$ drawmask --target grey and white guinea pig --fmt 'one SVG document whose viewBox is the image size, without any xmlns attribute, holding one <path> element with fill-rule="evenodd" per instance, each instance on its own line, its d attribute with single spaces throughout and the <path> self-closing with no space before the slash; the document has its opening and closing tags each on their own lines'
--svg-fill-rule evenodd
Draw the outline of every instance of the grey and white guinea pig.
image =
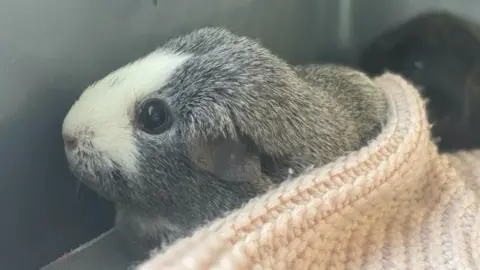
<svg viewBox="0 0 480 270">
<path fill-rule="evenodd" d="M 304 172 L 310 166 L 324 164 L 348 152 L 358 149 L 377 134 L 386 120 L 387 103 L 384 94 L 365 74 L 349 68 L 330 65 L 318 66 L 312 65 L 292 67 L 250 38 L 239 36 L 221 28 L 207 27 L 173 39 L 151 53 L 116 70 L 87 88 L 71 108 L 64 120 L 63 131 L 66 152 L 72 172 L 83 182 L 114 203 L 117 211 L 116 228 L 145 254 L 150 248 L 171 243 L 175 239 L 186 236 L 196 228 L 236 208 L 288 178 Z"/>
<path fill-rule="evenodd" d="M 375 76 L 387 70 L 400 74 L 417 85 L 423 96 L 429 100 L 427 108 L 430 121 L 434 124 L 432 130 L 433 136 L 441 139 L 438 143 L 440 151 L 454 151 L 460 149 L 480 148 L 480 126 L 477 122 L 480 117 L 480 83 L 480 30 L 479 26 L 465 18 L 445 11 L 430 11 L 419 15 L 383 33 L 364 49 L 360 56 L 359 68 L 370 75 Z"/>
</svg>

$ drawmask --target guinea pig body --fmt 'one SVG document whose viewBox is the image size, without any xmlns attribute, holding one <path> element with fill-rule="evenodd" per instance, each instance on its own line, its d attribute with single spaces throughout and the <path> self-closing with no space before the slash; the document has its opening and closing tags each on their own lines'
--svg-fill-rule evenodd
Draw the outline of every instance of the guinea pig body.
<svg viewBox="0 0 480 270">
<path fill-rule="evenodd" d="M 63 125 L 66 153 L 72 171 L 79 179 L 102 195 L 115 203 L 117 211 L 116 228 L 143 254 L 151 248 L 169 244 L 176 239 L 188 235 L 196 228 L 236 208 L 288 178 L 303 173 L 308 167 L 322 165 L 362 146 L 379 132 L 387 116 L 387 105 L 383 92 L 364 74 L 349 68 L 332 65 L 292 67 L 252 40 L 218 28 L 204 28 L 171 40 L 155 51 L 111 73 L 85 90 L 66 116 Z"/>
<path fill-rule="evenodd" d="M 422 14 L 381 35 L 365 48 L 360 57 L 360 68 L 368 74 L 375 76 L 387 70 L 400 74 L 416 85 L 424 97 L 429 100 L 428 107 L 429 120 L 434 124 L 432 131 L 434 137 L 440 137 L 439 150 L 448 151 L 480 147 L 480 130 L 475 121 L 480 115 L 477 108 L 480 103 L 480 84 L 476 84 L 480 67 L 480 31 L 478 26 L 467 20 L 446 12 L 435 11 Z"/>
</svg>

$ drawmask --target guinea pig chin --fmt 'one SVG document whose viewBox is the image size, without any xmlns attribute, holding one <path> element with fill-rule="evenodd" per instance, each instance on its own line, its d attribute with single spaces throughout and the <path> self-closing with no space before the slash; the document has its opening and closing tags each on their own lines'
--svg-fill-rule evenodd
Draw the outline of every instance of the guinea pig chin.
<svg viewBox="0 0 480 270">
<path fill-rule="evenodd" d="M 107 199 L 115 200 L 119 195 L 118 193 L 120 188 L 127 179 L 129 175 L 129 172 L 124 170 L 122 166 L 115 161 L 111 159 L 109 154 L 102 153 L 95 148 L 91 140 L 87 138 L 83 138 L 77 142 L 77 146 L 73 149 L 69 148 L 65 145 L 65 150 L 70 169 L 77 179 L 96 191 Z"/>
</svg>

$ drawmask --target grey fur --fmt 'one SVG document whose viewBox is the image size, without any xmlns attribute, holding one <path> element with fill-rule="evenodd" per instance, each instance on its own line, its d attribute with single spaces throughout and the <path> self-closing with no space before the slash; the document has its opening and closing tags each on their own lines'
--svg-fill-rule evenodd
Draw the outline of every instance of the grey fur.
<svg viewBox="0 0 480 270">
<path fill-rule="evenodd" d="M 150 135 L 132 127 L 136 140 L 137 147 L 141 150 L 140 173 L 132 174 L 117 167 L 115 171 L 103 171 L 107 166 L 93 166 L 98 171 L 74 171 L 78 176 L 104 196 L 115 202 L 117 209 L 117 229 L 140 248 L 143 252 L 156 246 L 168 244 L 180 237 L 187 236 L 196 228 L 238 207 L 290 176 L 296 176 L 313 165 L 321 165 L 349 152 L 358 149 L 376 136 L 386 119 L 387 104 L 383 92 L 375 86 L 369 78 L 362 73 L 349 68 L 331 65 L 292 67 L 251 39 L 238 36 L 226 30 L 217 28 L 205 28 L 167 42 L 161 49 L 177 52 L 188 52 L 195 55 L 175 71 L 166 84 L 152 95 L 163 99 L 169 104 L 175 116 L 172 133 L 160 136 Z M 215 156 L 227 156 L 231 154 L 236 155 L 238 161 L 231 163 Z"/>
</svg>

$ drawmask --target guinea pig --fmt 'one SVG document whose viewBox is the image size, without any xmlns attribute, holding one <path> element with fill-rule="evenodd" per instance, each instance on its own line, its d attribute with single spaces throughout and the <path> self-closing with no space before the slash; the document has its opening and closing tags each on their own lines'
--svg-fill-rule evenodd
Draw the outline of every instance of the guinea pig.
<svg viewBox="0 0 480 270">
<path fill-rule="evenodd" d="M 438 145 L 440 151 L 451 151 L 480 147 L 480 127 L 476 124 L 480 116 L 480 112 L 477 108 L 480 104 L 480 81 L 479 77 L 480 61 L 480 32 L 478 26 L 464 18 L 442 11 L 431 11 L 417 16 L 387 31 L 379 36 L 361 52 L 359 59 L 359 68 L 370 75 L 375 76 L 387 70 L 397 73 L 414 83 L 425 98 L 429 100 L 427 107 L 429 120 L 433 124 L 432 131 L 433 136 L 440 139 Z"/>
<path fill-rule="evenodd" d="M 252 198 L 267 191 L 287 179 L 299 175 L 312 166 L 319 166 L 347 153 L 359 149 L 378 134 L 387 117 L 387 104 L 385 94 L 365 74 L 347 67 L 328 65 L 291 66 L 255 41 L 220 28 L 206 27 L 172 39 L 151 53 L 116 70 L 86 88 L 65 117 L 62 129 L 66 153 L 72 172 L 84 183 L 116 205 L 116 229 L 144 256 L 152 249 L 189 235 L 195 229 L 241 206 Z"/>
</svg>

